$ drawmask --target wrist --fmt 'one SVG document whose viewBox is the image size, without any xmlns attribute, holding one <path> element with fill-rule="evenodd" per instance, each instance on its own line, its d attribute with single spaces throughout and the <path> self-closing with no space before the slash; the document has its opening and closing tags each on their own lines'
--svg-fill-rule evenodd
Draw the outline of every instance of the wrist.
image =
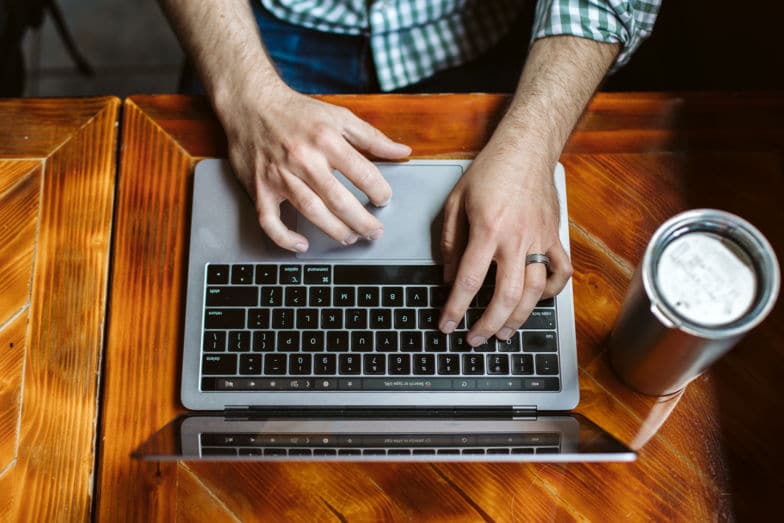
<svg viewBox="0 0 784 523">
<path fill-rule="evenodd" d="M 276 104 L 279 99 L 292 91 L 282 80 L 272 68 L 266 74 L 255 72 L 242 72 L 232 75 L 224 75 L 208 89 L 213 106 L 219 119 L 225 128 L 228 123 L 233 120 L 235 115 L 246 115 L 240 117 L 242 118 L 252 113 L 263 114 L 265 106 Z"/>
</svg>

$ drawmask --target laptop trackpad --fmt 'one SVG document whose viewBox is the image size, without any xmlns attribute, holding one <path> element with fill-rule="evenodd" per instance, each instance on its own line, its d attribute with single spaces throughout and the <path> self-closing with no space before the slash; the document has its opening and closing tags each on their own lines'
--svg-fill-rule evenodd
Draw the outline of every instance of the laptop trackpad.
<svg viewBox="0 0 784 523">
<path fill-rule="evenodd" d="M 361 239 L 354 245 L 346 247 L 333 240 L 302 216 L 297 215 L 297 230 L 310 240 L 308 252 L 296 256 L 301 259 L 335 260 L 380 259 L 394 260 L 399 259 L 440 260 L 439 242 L 443 220 L 442 210 L 445 199 L 463 172 L 463 167 L 458 164 L 431 164 L 410 162 L 403 164 L 377 164 L 393 191 L 393 197 L 386 207 L 378 208 L 369 203 L 367 196 L 356 188 L 342 174 L 335 172 L 338 178 L 384 225 L 384 235 L 380 240 L 372 241 Z"/>
</svg>

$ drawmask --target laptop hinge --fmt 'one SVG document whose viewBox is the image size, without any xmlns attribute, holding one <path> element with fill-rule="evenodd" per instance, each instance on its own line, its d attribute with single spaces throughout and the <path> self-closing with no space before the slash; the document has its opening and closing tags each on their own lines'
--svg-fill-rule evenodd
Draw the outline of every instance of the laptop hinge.
<svg viewBox="0 0 784 523">
<path fill-rule="evenodd" d="M 537 406 L 512 406 L 512 420 L 537 420 Z"/>
</svg>

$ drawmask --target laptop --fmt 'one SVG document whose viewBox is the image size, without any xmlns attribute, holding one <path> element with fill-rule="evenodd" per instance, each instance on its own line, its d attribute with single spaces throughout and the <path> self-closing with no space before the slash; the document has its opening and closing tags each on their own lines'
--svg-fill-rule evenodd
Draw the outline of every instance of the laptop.
<svg viewBox="0 0 784 523">
<path fill-rule="evenodd" d="M 578 404 L 579 393 L 571 280 L 557 297 L 539 302 L 530 317 L 509 341 L 491 340 L 476 349 L 467 344 L 464 335 L 492 298 L 494 278 L 491 273 L 455 332 L 446 336 L 437 330 L 440 309 L 450 290 L 443 284 L 439 246 L 443 201 L 470 164 L 469 160 L 422 160 L 377 164 L 395 194 L 388 206 L 377 208 L 339 172 L 334 174 L 385 226 L 383 238 L 343 247 L 284 203 L 281 210 L 283 222 L 310 239 L 307 253 L 293 253 L 278 247 L 262 233 L 253 204 L 224 159 L 199 161 L 194 177 L 181 390 L 182 404 L 191 411 L 209 411 L 182 417 L 160 431 L 138 449 L 136 456 L 149 459 L 232 459 L 575 461 L 635 459 L 634 453 L 586 419 L 567 412 Z M 553 175 L 561 204 L 560 239 L 568 253 L 569 243 L 564 169 L 559 163 Z"/>
</svg>

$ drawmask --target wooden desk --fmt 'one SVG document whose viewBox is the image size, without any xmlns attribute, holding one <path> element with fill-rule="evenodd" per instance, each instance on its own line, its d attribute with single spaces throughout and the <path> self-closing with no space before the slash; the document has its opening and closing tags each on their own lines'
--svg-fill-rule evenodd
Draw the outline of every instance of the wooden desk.
<svg viewBox="0 0 784 523">
<path fill-rule="evenodd" d="M 784 410 L 784 320 L 782 307 L 727 357 L 680 395 L 660 400 L 635 394 L 615 380 L 606 361 L 605 344 L 633 271 L 653 230 L 668 217 L 687 208 L 710 206 L 737 212 L 761 228 L 784 260 L 784 154 L 784 96 L 615 94 L 596 97 L 562 157 L 567 173 L 582 400 L 578 410 L 624 441 L 641 448 L 638 461 L 631 464 L 512 465 L 140 463 L 128 457 L 134 448 L 183 410 L 178 399 L 191 177 L 195 162 L 202 157 L 226 155 L 225 139 L 203 100 L 170 96 L 136 96 L 126 101 L 125 108 L 101 434 L 102 438 L 97 514 L 103 520 L 208 520 L 212 519 L 311 520 L 587 520 L 721 520 L 765 515 L 782 489 L 781 414 Z M 504 97 L 460 94 L 456 96 L 367 96 L 327 98 L 350 108 L 394 138 L 412 145 L 417 156 L 471 156 L 483 145 L 503 109 Z"/>
<path fill-rule="evenodd" d="M 85 521 L 91 516 L 100 366 L 103 341 L 115 179 L 115 160 L 119 99 L 109 97 L 88 99 L 0 100 L 0 521 Z"/>
</svg>

